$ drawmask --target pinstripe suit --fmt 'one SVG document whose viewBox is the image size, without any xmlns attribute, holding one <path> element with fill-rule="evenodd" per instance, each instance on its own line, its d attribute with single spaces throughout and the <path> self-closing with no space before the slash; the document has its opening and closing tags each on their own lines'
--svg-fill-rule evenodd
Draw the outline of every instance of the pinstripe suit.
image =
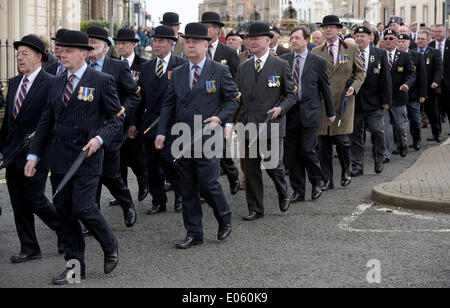
<svg viewBox="0 0 450 308">
<path fill-rule="evenodd" d="M 7 184 L 14 215 L 16 228 L 21 245 L 21 252 L 29 255 L 41 253 L 35 230 L 34 214 L 41 218 L 45 224 L 55 231 L 60 232 L 60 226 L 55 208 L 45 196 L 45 188 L 47 180 L 49 165 L 45 154 L 37 167 L 38 173 L 32 178 L 25 178 L 24 173 L 24 167 L 26 163 L 26 153 L 16 159 L 14 163 L 6 169 Z M 13 117 L 13 109 L 16 102 L 15 96 L 23 78 L 22 74 L 10 80 L 8 92 L 5 118 L 0 133 L 0 151 L 6 157 L 12 154 L 22 141 L 26 135 L 34 132 L 47 102 L 48 94 L 53 77 L 42 69 L 29 89 L 17 118 Z"/>
<path fill-rule="evenodd" d="M 30 148 L 29 153 L 41 157 L 45 150 L 47 142 L 50 138 L 51 168 L 51 181 L 54 191 L 84 146 L 95 136 L 101 137 L 105 146 L 109 145 L 123 126 L 123 117 L 116 117 L 121 108 L 113 78 L 105 74 L 87 68 L 66 107 L 63 102 L 63 94 L 67 81 L 67 73 L 54 79 L 50 89 L 48 105 L 41 119 Z M 53 201 L 61 218 L 66 251 L 65 260 L 75 259 L 80 261 L 83 270 L 85 266 L 84 253 L 85 245 L 79 221 L 83 223 L 100 243 L 104 251 L 109 252 L 115 248 L 115 237 L 99 210 L 95 205 L 95 197 L 103 165 L 104 151 L 102 147 L 98 152 L 87 158 L 73 178 L 63 190 Z M 78 100 L 77 95 L 80 87 L 94 88 L 94 98 L 93 102 Z M 108 121 L 106 125 L 102 123 Z"/>
</svg>

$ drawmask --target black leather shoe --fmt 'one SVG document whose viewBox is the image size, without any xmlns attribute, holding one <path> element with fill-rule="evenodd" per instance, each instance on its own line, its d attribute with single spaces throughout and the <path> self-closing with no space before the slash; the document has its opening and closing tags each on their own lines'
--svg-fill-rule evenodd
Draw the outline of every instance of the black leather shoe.
<svg viewBox="0 0 450 308">
<path fill-rule="evenodd" d="M 386 158 L 383 160 L 383 164 L 387 164 L 390 163 L 390 159 L 388 158 Z"/>
<path fill-rule="evenodd" d="M 408 149 L 405 145 L 401 150 L 400 156 L 403 158 L 406 157 L 408 152 Z"/>
<path fill-rule="evenodd" d="M 112 252 L 105 252 L 104 263 L 104 274 L 108 274 L 112 273 L 117 266 L 119 261 L 118 245 L 118 241 L 116 238 L 115 245 L 115 246 Z"/>
<path fill-rule="evenodd" d="M 436 138 L 436 142 L 439 143 L 443 142 L 442 141 L 442 140 L 441 136 L 437 136 Z"/>
<path fill-rule="evenodd" d="M 244 217 L 243 218 L 244 221 L 253 221 L 264 217 L 264 215 L 263 214 L 259 214 L 255 212 L 250 212 L 250 214 Z"/>
<path fill-rule="evenodd" d="M 421 148 L 421 144 L 419 141 L 418 143 L 414 143 L 414 144 L 409 146 L 409 148 L 411 148 L 417 151 L 419 151 Z"/>
<path fill-rule="evenodd" d="M 290 203 L 292 204 L 305 201 L 305 197 L 297 192 L 294 192 L 290 199 Z"/>
<path fill-rule="evenodd" d="M 231 224 L 227 224 L 223 226 L 219 226 L 218 236 L 218 240 L 222 241 L 226 239 L 230 235 L 232 231 L 232 227 Z"/>
<path fill-rule="evenodd" d="M 344 173 L 341 178 L 341 185 L 342 187 L 346 187 L 350 185 L 352 180 L 351 176 L 346 173 Z"/>
<path fill-rule="evenodd" d="M 152 209 L 147 212 L 148 215 L 156 215 L 160 213 L 166 212 L 167 210 L 166 205 L 154 205 Z"/>
<path fill-rule="evenodd" d="M 392 154 L 397 155 L 399 155 L 401 153 L 401 149 L 399 148 L 398 148 L 392 152 Z"/>
<path fill-rule="evenodd" d="M 62 238 L 59 236 L 58 235 L 57 244 L 58 254 L 60 255 L 64 255 L 65 253 L 65 249 L 64 247 Z"/>
<path fill-rule="evenodd" d="M 322 191 L 326 191 L 331 190 L 335 188 L 334 185 L 333 181 L 328 181 L 323 183 L 322 184 L 321 189 Z"/>
<path fill-rule="evenodd" d="M 230 189 L 231 195 L 235 195 L 239 192 L 240 188 L 240 182 L 241 181 L 237 180 L 232 183 L 230 183 Z"/>
<path fill-rule="evenodd" d="M 135 210 L 134 204 L 131 204 L 130 208 L 124 209 L 124 219 L 126 226 L 126 227 L 130 228 L 134 226 L 136 222 L 137 218 L 137 214 Z"/>
<path fill-rule="evenodd" d="M 149 193 L 149 189 L 146 187 L 144 188 L 139 188 L 138 197 L 138 201 L 141 202 L 147 197 Z"/>
<path fill-rule="evenodd" d="M 68 285 L 69 283 L 67 279 L 69 272 L 73 269 L 67 268 L 66 269 L 61 275 L 60 275 L 52 279 L 52 284 L 55 285 L 59 286 Z M 86 276 L 85 272 L 81 272 L 81 280 L 86 280 Z"/>
<path fill-rule="evenodd" d="M 362 170 L 353 170 L 351 173 L 351 177 L 356 177 L 364 175 L 364 171 Z"/>
<path fill-rule="evenodd" d="M 175 199 L 174 208 L 175 212 L 181 212 L 182 210 L 182 202 L 181 195 L 175 194 Z"/>
<path fill-rule="evenodd" d="M 202 245 L 203 243 L 203 239 L 197 239 L 190 237 L 186 237 L 186 239 L 182 242 L 176 245 L 177 248 L 180 249 L 188 249 L 194 247 L 192 246 Z"/>
<path fill-rule="evenodd" d="M 120 203 L 116 200 L 115 199 L 109 202 L 109 206 L 113 207 L 118 206 L 120 206 Z"/>
<path fill-rule="evenodd" d="M 279 203 L 280 211 L 283 212 L 287 212 L 289 210 L 290 204 L 290 199 L 288 198 L 284 199 L 279 199 Z"/>
<path fill-rule="evenodd" d="M 12 263 L 17 264 L 27 262 L 33 260 L 43 259 L 42 258 L 41 253 L 31 254 L 20 253 L 16 255 L 15 255 L 10 258 L 11 262 Z"/>
<path fill-rule="evenodd" d="M 382 164 L 376 164 L 375 167 L 375 173 L 380 174 L 382 173 L 384 169 L 384 165 Z"/>
<path fill-rule="evenodd" d="M 320 198 L 322 195 L 322 191 L 320 187 L 318 186 L 313 186 L 312 189 L 312 200 L 316 200 Z"/>
<path fill-rule="evenodd" d="M 432 137 L 427 138 L 427 141 L 437 141 L 437 137 L 433 135 Z"/>
</svg>

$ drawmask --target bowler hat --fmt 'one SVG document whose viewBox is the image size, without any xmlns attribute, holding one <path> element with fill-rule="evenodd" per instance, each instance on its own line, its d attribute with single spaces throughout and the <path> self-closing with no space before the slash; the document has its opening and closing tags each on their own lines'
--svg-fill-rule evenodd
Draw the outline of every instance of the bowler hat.
<svg viewBox="0 0 450 308">
<path fill-rule="evenodd" d="M 384 32 L 384 36 L 392 35 L 396 37 L 398 37 L 398 34 L 395 30 L 389 29 Z"/>
<path fill-rule="evenodd" d="M 113 39 L 116 41 L 122 41 L 135 42 L 139 42 L 140 40 L 136 38 L 136 34 L 132 29 L 128 28 L 123 28 L 118 31 L 117 36 L 117 37 Z"/>
<path fill-rule="evenodd" d="M 159 26 L 155 29 L 154 33 L 153 38 L 157 38 L 168 39 L 176 41 L 179 39 L 175 36 L 175 34 L 174 30 L 170 27 L 166 26 Z"/>
<path fill-rule="evenodd" d="M 340 21 L 339 17 L 335 15 L 328 15 L 324 17 L 321 26 L 322 27 L 333 25 L 337 26 L 340 28 L 344 27 L 343 26 L 343 25 Z"/>
<path fill-rule="evenodd" d="M 267 36 L 271 38 L 273 38 L 273 34 L 271 33 L 270 32 L 270 28 L 268 24 L 260 22 L 255 22 L 249 26 L 249 33 L 245 36 L 248 37 L 252 37 Z"/>
<path fill-rule="evenodd" d="M 63 35 L 60 40 L 56 42 L 56 46 L 79 48 L 84 49 L 89 51 L 95 49 L 89 45 L 89 38 L 87 34 L 83 32 L 77 31 L 68 31 L 63 34 Z"/>
<path fill-rule="evenodd" d="M 15 50 L 16 48 L 17 51 L 20 46 L 26 46 L 32 49 L 41 54 L 42 54 L 42 62 L 47 62 L 48 60 L 48 55 L 46 54 L 44 42 L 36 36 L 34 35 L 29 35 L 24 37 L 23 37 L 21 41 L 17 41 L 13 43 Z"/>
<path fill-rule="evenodd" d="M 163 25 L 168 26 L 176 26 L 181 24 L 179 21 L 179 15 L 176 13 L 172 12 L 168 12 L 163 15 L 163 19 L 160 23 Z"/>
<path fill-rule="evenodd" d="M 206 12 L 202 15 L 202 19 L 201 23 L 205 24 L 206 23 L 214 24 L 219 26 L 220 27 L 224 27 L 225 25 L 221 22 L 219 13 L 213 12 Z"/>
<path fill-rule="evenodd" d="M 56 34 L 56 37 L 54 38 L 51 39 L 57 41 L 63 36 L 64 32 L 65 33 L 70 30 L 65 29 L 61 28 L 63 29 L 59 29 Z"/>
<path fill-rule="evenodd" d="M 108 44 L 108 46 L 111 46 L 111 42 L 108 37 L 108 33 L 107 30 L 101 27 L 97 26 L 92 26 L 87 29 L 87 35 L 91 38 L 102 40 Z"/>
<path fill-rule="evenodd" d="M 355 28 L 355 36 L 356 34 L 360 34 L 364 33 L 370 35 L 373 33 L 371 31 L 368 27 L 364 26 L 357 26 L 359 27 Z"/>
<path fill-rule="evenodd" d="M 191 23 L 187 25 L 186 24 L 185 33 L 182 37 L 184 38 L 201 39 L 205 40 L 210 41 L 211 39 L 208 34 L 208 30 L 207 26 L 201 23 Z"/>
</svg>

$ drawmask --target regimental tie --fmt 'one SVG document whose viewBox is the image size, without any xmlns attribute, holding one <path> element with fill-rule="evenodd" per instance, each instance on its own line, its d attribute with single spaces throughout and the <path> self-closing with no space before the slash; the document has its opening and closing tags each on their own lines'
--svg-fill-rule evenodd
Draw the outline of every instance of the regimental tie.
<svg viewBox="0 0 450 308">
<path fill-rule="evenodd" d="M 393 60 L 392 53 L 389 53 L 389 64 L 391 70 L 393 65 Z"/>
<path fill-rule="evenodd" d="M 254 55 L 247 50 L 246 52 L 246 56 L 248 60 L 249 59 L 253 57 Z"/>
<path fill-rule="evenodd" d="M 296 86 L 298 87 L 300 79 L 300 57 L 298 54 L 296 57 L 296 61 L 294 69 L 294 81 Z"/>
<path fill-rule="evenodd" d="M 261 63 L 262 63 L 261 59 L 257 59 L 256 62 L 256 72 L 259 73 L 262 71 Z"/>
<path fill-rule="evenodd" d="M 64 73 L 64 68 L 61 62 L 59 62 L 57 70 L 57 74 L 55 75 L 59 76 Z"/>
<path fill-rule="evenodd" d="M 76 76 L 75 75 L 71 75 L 68 79 L 68 80 L 64 93 L 64 105 L 67 107 L 69 103 L 69 102 L 74 90 L 73 87 L 73 81 Z"/>
<path fill-rule="evenodd" d="M 163 66 L 164 61 L 161 59 L 159 59 L 157 67 L 157 72 L 156 74 L 158 78 L 161 78 L 164 74 L 164 64 Z"/>
<path fill-rule="evenodd" d="M 330 44 L 329 47 L 329 55 L 334 66 L 334 58 L 333 49 L 332 51 L 334 44 Z"/>
<path fill-rule="evenodd" d="M 361 51 L 360 52 L 360 57 L 362 61 L 364 67 L 366 64 L 366 59 L 364 50 L 363 50 Z"/>
<path fill-rule="evenodd" d="M 193 67 L 194 71 L 195 69 L 194 73 L 192 87 L 193 88 L 197 85 L 199 78 L 200 80 L 199 66 L 195 65 Z"/>
<path fill-rule="evenodd" d="M 18 97 L 13 111 L 14 119 L 17 119 L 23 103 L 26 97 L 27 93 L 27 86 L 29 82 L 30 81 L 26 78 L 23 79 L 22 85 L 20 89 Z"/>
<path fill-rule="evenodd" d="M 212 60 L 213 56 L 212 58 L 212 53 L 213 45 L 210 44 L 208 47 L 207 55 L 210 60 Z"/>
</svg>

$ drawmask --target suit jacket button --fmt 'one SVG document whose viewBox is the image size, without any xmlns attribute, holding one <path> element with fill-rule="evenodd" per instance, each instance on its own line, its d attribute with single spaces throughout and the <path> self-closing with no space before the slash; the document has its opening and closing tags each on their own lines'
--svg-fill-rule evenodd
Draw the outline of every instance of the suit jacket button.
<svg viewBox="0 0 450 308">
<path fill-rule="evenodd" d="M 75 144 L 78 142 L 75 140 L 71 141 Z"/>
</svg>

